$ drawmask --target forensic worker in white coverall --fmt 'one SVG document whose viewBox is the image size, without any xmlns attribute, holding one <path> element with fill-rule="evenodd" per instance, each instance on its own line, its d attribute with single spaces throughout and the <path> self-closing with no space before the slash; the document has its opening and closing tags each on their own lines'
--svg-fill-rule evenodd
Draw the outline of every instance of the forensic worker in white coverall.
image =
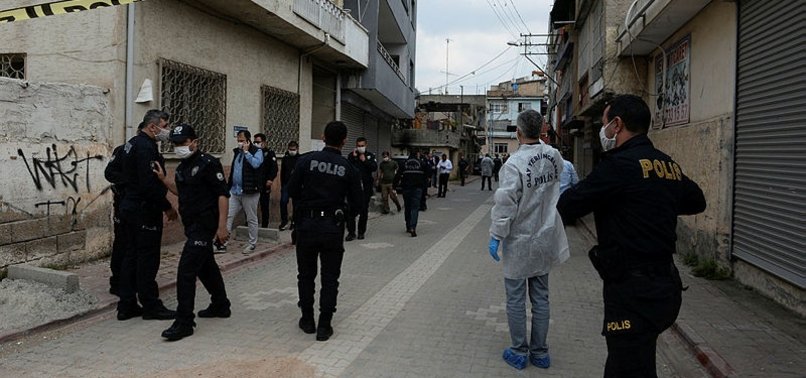
<svg viewBox="0 0 806 378">
<path fill-rule="evenodd" d="M 512 345 L 504 350 L 503 360 L 516 369 L 523 369 L 530 363 L 544 369 L 551 365 L 546 339 L 549 325 L 549 270 L 569 258 L 569 247 L 562 221 L 556 207 L 560 193 L 560 177 L 563 170 L 563 160 L 559 151 L 540 141 L 539 137 L 544 118 L 536 111 L 528 110 L 518 114 L 516 135 L 521 145 L 502 167 L 500 185 L 494 195 L 494 204 L 491 215 L 489 253 L 495 261 L 499 261 L 498 250 L 501 245 L 507 302 L 506 309 Z M 532 306 L 531 336 L 527 340 L 526 307 L 527 290 Z"/>
</svg>

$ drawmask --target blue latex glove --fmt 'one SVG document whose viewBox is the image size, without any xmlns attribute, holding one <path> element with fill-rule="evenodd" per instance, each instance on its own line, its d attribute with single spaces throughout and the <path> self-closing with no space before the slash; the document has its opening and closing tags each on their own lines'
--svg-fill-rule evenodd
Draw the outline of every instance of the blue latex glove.
<svg viewBox="0 0 806 378">
<path fill-rule="evenodd" d="M 492 237 L 490 238 L 489 247 L 489 253 L 492 258 L 496 261 L 500 261 L 500 258 L 498 254 L 499 244 L 500 246 L 500 241 Z"/>
</svg>

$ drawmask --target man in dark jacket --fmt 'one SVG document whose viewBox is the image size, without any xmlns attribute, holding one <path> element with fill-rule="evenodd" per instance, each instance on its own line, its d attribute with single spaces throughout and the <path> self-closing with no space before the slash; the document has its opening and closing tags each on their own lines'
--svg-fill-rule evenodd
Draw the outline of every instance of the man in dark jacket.
<svg viewBox="0 0 806 378">
<path fill-rule="evenodd" d="M 420 158 L 421 166 L 425 173 L 425 177 L 419 203 L 419 211 L 427 211 L 427 204 L 428 190 L 430 186 L 430 181 L 432 177 L 436 171 L 436 167 L 433 163 L 433 161 L 427 152 L 425 153 L 418 153 L 418 160 Z"/>
<path fill-rule="evenodd" d="M 363 137 L 356 138 L 356 147 L 348 156 L 348 160 L 359 173 L 362 181 L 362 192 L 364 201 L 358 210 L 351 209 L 347 221 L 347 228 L 348 234 L 344 241 L 349 241 L 353 240 L 357 237 L 359 240 L 364 239 L 367 227 L 368 213 L 368 209 L 369 203 L 374 192 L 374 175 L 378 168 L 378 164 L 375 155 L 371 152 L 367 151 L 368 140 Z M 356 233 L 356 226 L 355 215 L 358 215 L 357 236 Z"/>
<path fill-rule="evenodd" d="M 503 162 L 499 155 L 500 154 L 494 154 L 495 158 L 493 160 L 493 175 L 495 182 L 499 182 L 499 174 L 502 167 L 503 166 Z"/>
<path fill-rule="evenodd" d="M 288 213 L 288 209 L 289 197 L 287 185 L 292 175 L 298 159 L 298 143 L 295 141 L 290 141 L 288 144 L 287 150 L 282 159 L 280 172 L 281 178 L 281 198 L 280 207 L 281 223 L 278 230 L 283 231 L 288 225 L 289 220 Z M 293 218 L 289 229 L 293 230 L 294 225 Z"/>
<path fill-rule="evenodd" d="M 120 210 L 121 203 L 125 194 L 125 187 L 126 181 L 123 171 L 124 149 L 125 145 L 120 145 L 114 149 L 111 157 L 106 167 L 104 172 L 106 180 L 111 183 L 110 188 L 113 194 L 113 230 L 114 236 L 110 261 L 110 265 L 111 275 L 109 279 L 110 286 L 109 291 L 112 294 L 117 296 L 119 292 L 122 263 L 126 246 L 127 238 L 125 233 L 126 229 L 122 226 Z"/>
<path fill-rule="evenodd" d="M 263 159 L 261 170 L 263 185 L 261 185 L 260 196 L 261 228 L 267 228 L 269 223 L 270 203 L 270 196 L 272 189 L 273 183 L 276 178 L 278 171 L 277 159 L 274 151 L 269 148 L 267 138 L 265 134 L 259 133 L 254 135 L 254 145 L 262 151 Z"/>
<path fill-rule="evenodd" d="M 463 153 L 459 153 L 459 161 L 458 163 L 459 169 L 458 173 L 460 178 L 461 186 L 465 186 L 465 180 L 468 173 L 469 165 L 469 161 L 465 158 Z"/>
<path fill-rule="evenodd" d="M 657 336 L 675 322 L 681 305 L 682 283 L 672 257 L 676 250 L 676 228 L 678 215 L 696 214 L 704 211 L 706 204 L 702 190 L 684 174 L 680 166 L 671 157 L 655 148 L 647 135 L 651 119 L 650 109 L 639 96 L 621 95 L 610 101 L 605 108 L 599 135 L 604 152 L 601 161 L 585 179 L 562 193 L 557 207 L 564 221 L 569 222 L 593 211 L 599 244 L 588 253 L 591 261 L 603 280 L 604 316 L 602 333 L 606 339 L 608 352 L 604 377 L 656 377 L 655 355 Z"/>
<path fill-rule="evenodd" d="M 164 159 L 159 152 L 157 141 L 167 142 L 170 132 L 167 113 L 157 110 L 149 110 L 139 127 L 138 134 L 130 139 L 124 146 L 123 163 L 123 175 L 126 179 L 126 190 L 120 205 L 121 226 L 126 229 L 126 247 L 121 267 L 121 278 L 119 282 L 119 301 L 117 307 L 117 320 L 125 320 L 142 315 L 143 319 L 165 320 L 174 318 L 175 312 L 167 309 L 160 300 L 156 277 L 159 268 L 164 212 L 170 222 L 178 218 L 176 211 L 166 197 L 167 190 L 152 169 L 158 165 L 164 170 Z M 137 304 L 138 298 L 142 308 Z"/>
<path fill-rule="evenodd" d="M 417 237 L 416 228 L 418 220 L 418 214 L 420 210 L 420 200 L 422 195 L 422 191 L 427 188 L 427 176 L 421 160 L 417 158 L 417 153 L 411 153 L 409 157 L 403 165 L 402 169 L 399 169 L 394 179 L 394 187 L 398 188 L 402 191 L 404 198 L 404 205 L 406 230 L 413 237 Z"/>
<path fill-rule="evenodd" d="M 247 219 L 249 238 L 248 243 L 242 252 L 245 254 L 249 254 L 255 251 L 258 237 L 258 229 L 257 208 L 259 204 L 260 192 L 263 187 L 261 168 L 263 161 L 263 152 L 251 142 L 251 133 L 247 130 L 241 130 L 237 135 L 238 147 L 233 150 L 234 155 L 231 166 L 228 184 L 230 195 L 227 222 L 227 230 L 231 233 L 235 216 L 243 209 Z"/>
</svg>

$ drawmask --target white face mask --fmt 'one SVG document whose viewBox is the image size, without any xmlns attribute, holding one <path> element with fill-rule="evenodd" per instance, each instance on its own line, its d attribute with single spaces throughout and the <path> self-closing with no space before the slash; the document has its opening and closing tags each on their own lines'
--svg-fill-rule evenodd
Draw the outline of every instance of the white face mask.
<svg viewBox="0 0 806 378">
<path fill-rule="evenodd" d="M 605 133 L 605 129 L 611 125 L 615 120 L 611 120 L 609 123 L 601 128 L 599 133 L 600 141 L 604 152 L 615 148 L 616 144 L 616 134 L 611 138 L 607 138 Z"/>
<path fill-rule="evenodd" d="M 245 143 L 243 142 L 238 142 L 238 146 L 239 148 L 243 148 L 243 147 Z"/>
<path fill-rule="evenodd" d="M 181 159 L 185 159 L 189 157 L 193 154 L 194 151 L 190 150 L 190 146 L 176 146 L 174 149 L 175 154 Z"/>
<path fill-rule="evenodd" d="M 388 161 L 391 159 L 388 157 L 384 157 L 383 159 L 384 161 Z"/>
<path fill-rule="evenodd" d="M 357 151 L 360 153 L 366 153 L 366 147 L 357 147 Z"/>
<path fill-rule="evenodd" d="M 255 142 L 254 145 L 258 148 L 262 148 L 263 143 L 261 142 Z"/>
<path fill-rule="evenodd" d="M 295 156 L 297 154 L 297 150 L 288 150 L 289 157 L 290 156 Z"/>
<path fill-rule="evenodd" d="M 170 136 L 171 130 L 168 128 L 160 128 L 160 130 L 155 136 L 156 139 L 162 142 L 168 142 Z"/>
</svg>

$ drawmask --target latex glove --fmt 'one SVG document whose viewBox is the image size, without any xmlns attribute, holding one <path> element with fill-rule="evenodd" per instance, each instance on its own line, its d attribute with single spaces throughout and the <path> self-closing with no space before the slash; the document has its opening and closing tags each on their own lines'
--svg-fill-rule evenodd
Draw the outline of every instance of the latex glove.
<svg viewBox="0 0 806 378">
<path fill-rule="evenodd" d="M 496 262 L 501 260 L 498 254 L 499 244 L 500 246 L 500 241 L 492 237 L 490 238 L 489 247 L 489 251 L 490 255 Z"/>
</svg>

